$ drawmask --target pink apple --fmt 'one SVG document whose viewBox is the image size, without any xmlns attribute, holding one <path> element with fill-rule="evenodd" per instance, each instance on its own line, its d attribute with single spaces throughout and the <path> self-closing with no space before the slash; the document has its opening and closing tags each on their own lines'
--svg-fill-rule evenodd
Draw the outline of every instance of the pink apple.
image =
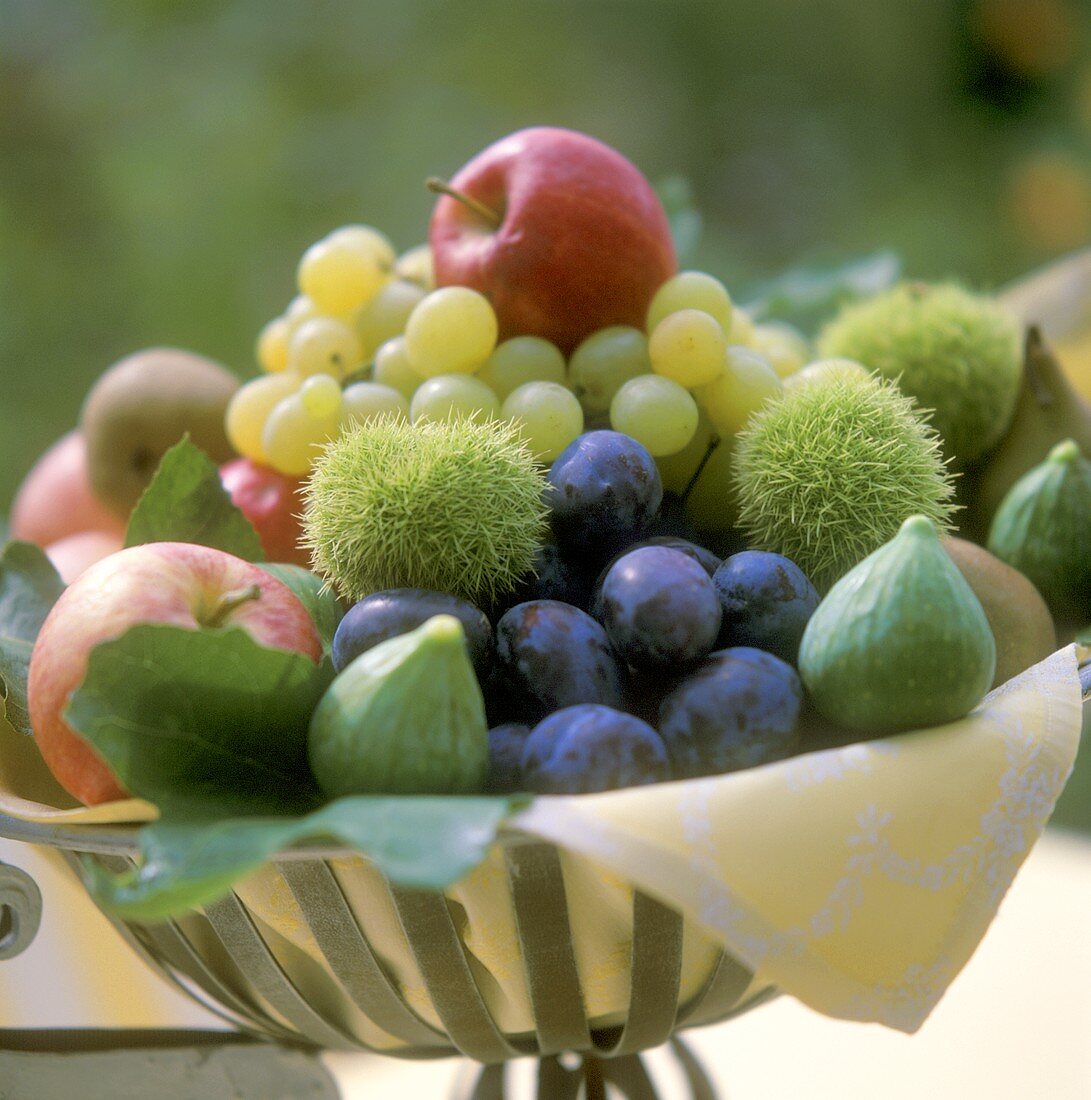
<svg viewBox="0 0 1091 1100">
<path fill-rule="evenodd" d="M 232 501 L 248 518 L 257 531 L 266 557 L 271 561 L 310 567 L 310 554 L 299 543 L 302 532 L 300 517 L 305 506 L 301 494 L 305 479 L 286 475 L 246 458 L 237 458 L 220 467 L 221 480 Z"/>
<path fill-rule="evenodd" d="M 85 569 L 122 548 L 124 540 L 122 535 L 104 531 L 89 530 L 66 536 L 46 546 L 45 553 L 66 584 L 71 584 Z"/>
<path fill-rule="evenodd" d="M 429 235 L 437 285 L 466 285 L 489 297 L 500 321 L 500 338 L 532 333 L 552 340 L 567 354 L 587 335 L 609 325 L 628 325 L 643 329 L 649 301 L 658 287 L 676 271 L 676 259 L 667 217 L 654 190 L 638 169 L 617 151 L 579 132 L 540 126 L 519 131 L 491 145 L 469 162 L 451 181 L 450 189 L 471 199 L 470 205 L 450 195 L 440 196 L 431 219 Z"/>
<path fill-rule="evenodd" d="M 153 543 L 122 550 L 88 568 L 62 595 L 45 620 L 32 652 L 27 687 L 29 716 L 42 757 L 62 786 L 89 806 L 126 797 L 126 792 L 98 753 L 66 723 L 62 715 L 70 697 L 84 677 L 91 648 L 141 623 L 165 623 L 194 629 L 205 624 L 239 626 L 264 646 L 301 652 L 317 663 L 323 646 L 309 613 L 289 588 L 256 566 L 219 550 L 185 543 Z"/>
<path fill-rule="evenodd" d="M 22 482 L 12 506 L 10 528 L 11 536 L 44 547 L 68 536 L 87 530 L 105 531 L 121 536 L 126 528 L 124 522 L 93 495 L 88 475 L 84 437 L 78 429 L 65 434 L 41 456 Z"/>
</svg>

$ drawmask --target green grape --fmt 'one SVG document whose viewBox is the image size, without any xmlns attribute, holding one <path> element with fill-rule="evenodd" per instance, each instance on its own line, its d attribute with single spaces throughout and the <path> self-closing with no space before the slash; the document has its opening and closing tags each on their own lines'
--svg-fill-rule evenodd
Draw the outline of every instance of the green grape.
<svg viewBox="0 0 1091 1100">
<path fill-rule="evenodd" d="M 755 325 L 749 314 L 741 308 L 736 307 L 733 311 L 731 329 L 726 331 L 729 345 L 750 346 L 754 336 Z"/>
<path fill-rule="evenodd" d="M 398 336 L 384 343 L 378 350 L 375 356 L 371 380 L 393 388 L 403 395 L 408 403 L 421 382 L 421 377 L 410 365 L 406 354 L 404 336 Z"/>
<path fill-rule="evenodd" d="M 722 436 L 733 436 L 741 429 L 749 418 L 766 400 L 779 396 L 784 388 L 781 380 L 765 358 L 750 348 L 733 346 L 728 349 L 722 374 L 712 383 L 697 390 L 696 397 L 708 416 L 715 430 Z"/>
<path fill-rule="evenodd" d="M 559 348 L 548 340 L 534 336 L 519 336 L 506 340 L 498 345 L 476 376 L 492 388 L 502 402 L 517 388 L 528 382 L 543 381 L 564 384 L 566 375 L 565 359 Z"/>
<path fill-rule="evenodd" d="M 785 391 L 798 387 L 833 378 L 850 378 L 865 379 L 871 376 L 867 368 L 857 361 L 846 358 L 830 358 L 817 360 L 808 364 L 782 381 Z"/>
<path fill-rule="evenodd" d="M 574 394 L 561 383 L 550 381 L 531 381 L 517 387 L 504 400 L 501 411 L 501 418 L 515 421 L 536 459 L 544 463 L 552 462 L 583 430 L 584 419 L 582 407 Z"/>
<path fill-rule="evenodd" d="M 401 279 L 391 279 L 355 314 L 354 325 L 360 343 L 363 361 L 370 361 L 383 343 L 403 333 L 410 313 L 425 294 L 424 290 L 412 282 Z"/>
<path fill-rule="evenodd" d="M 790 325 L 779 323 L 767 323 L 754 326 L 753 333 L 748 345 L 763 355 L 781 379 L 788 377 L 802 368 L 811 359 L 811 350 L 809 344 L 800 332 Z"/>
<path fill-rule="evenodd" d="M 649 338 L 648 349 L 653 371 L 688 389 L 709 384 L 716 379 L 722 370 L 727 341 L 720 324 L 709 314 L 697 309 L 682 309 L 669 314 L 656 326 Z"/>
<path fill-rule="evenodd" d="M 288 346 L 294 327 L 292 322 L 287 316 L 279 316 L 268 322 L 260 331 L 256 344 L 256 358 L 262 369 L 269 373 L 278 373 L 286 370 L 288 366 Z"/>
<path fill-rule="evenodd" d="M 322 315 L 313 301 L 304 294 L 297 294 L 291 301 L 283 314 L 291 323 L 293 333 L 303 321 Z"/>
<path fill-rule="evenodd" d="M 237 453 L 256 462 L 263 463 L 267 461 L 262 442 L 262 433 L 270 412 L 279 401 L 297 391 L 303 381 L 298 374 L 287 372 L 263 375 L 243 384 L 232 397 L 225 412 L 225 431 L 231 445 Z"/>
<path fill-rule="evenodd" d="M 497 419 L 500 414 L 500 403 L 495 393 L 486 385 L 471 375 L 460 373 L 435 376 L 421 383 L 410 401 L 410 418 L 412 422 L 427 420 L 446 420 L 456 416 L 479 420 Z"/>
<path fill-rule="evenodd" d="M 363 381 L 347 386 L 342 393 L 342 428 L 347 427 L 350 422 L 362 422 L 379 415 L 389 415 L 398 420 L 406 420 L 409 414 L 409 402 L 403 394 L 391 386 L 371 381 Z"/>
<path fill-rule="evenodd" d="M 610 406 L 610 421 L 613 428 L 630 436 L 640 442 L 654 456 L 668 455 L 680 451 L 692 440 L 698 424 L 699 410 L 691 394 L 682 386 L 668 378 L 652 373 L 627 381 L 617 392 Z"/>
<path fill-rule="evenodd" d="M 300 290 L 312 300 L 321 312 L 335 315 L 343 315 L 362 306 L 375 294 L 387 279 L 394 258 L 393 251 L 385 237 L 369 227 L 351 226 L 335 231 L 309 247 L 301 259 L 297 275 Z"/>
<path fill-rule="evenodd" d="M 340 384 L 333 376 L 326 374 L 315 374 L 305 379 L 299 393 L 305 409 L 312 417 L 321 418 L 336 414 L 340 415 L 342 396 Z"/>
<path fill-rule="evenodd" d="M 326 444 L 340 434 L 340 408 L 321 416 L 312 415 L 304 402 L 302 393 L 296 393 L 282 399 L 274 406 L 265 424 L 262 436 L 262 444 L 268 464 L 282 473 L 294 476 L 307 474 Z"/>
<path fill-rule="evenodd" d="M 701 463 L 715 434 L 710 421 L 703 410 L 699 410 L 698 424 L 692 439 L 686 446 L 676 453 L 657 457 L 656 459 L 664 489 L 679 494 L 684 493 Z"/>
<path fill-rule="evenodd" d="M 699 532 L 724 532 L 735 526 L 738 515 L 737 495 L 733 479 L 734 438 L 726 437 L 721 439 L 708 457 L 685 500 L 685 513 Z"/>
<path fill-rule="evenodd" d="M 483 365 L 496 346 L 498 331 L 497 319 L 489 300 L 469 287 L 449 286 L 432 292 L 424 297 L 411 312 L 405 330 L 406 350 L 409 361 L 414 370 L 424 378 L 457 373 L 474 373 Z"/>
<path fill-rule="evenodd" d="M 399 278 L 414 282 L 428 292 L 435 290 L 435 282 L 431 249 L 426 243 L 410 249 L 397 257 L 394 268 L 395 275 Z"/>
<path fill-rule="evenodd" d="M 590 335 L 576 347 L 570 358 L 568 372 L 568 385 L 578 397 L 586 415 L 592 417 L 607 413 L 614 396 L 623 383 L 631 379 L 651 372 L 647 338 L 640 330 L 627 326 L 609 326 Z"/>
<path fill-rule="evenodd" d="M 666 316 L 683 309 L 699 309 L 709 314 L 718 322 L 725 333 L 729 331 L 732 321 L 733 305 L 727 290 L 719 280 L 706 273 L 694 271 L 683 271 L 675 275 L 660 286 L 653 297 L 648 309 L 646 327 L 650 334 Z"/>
<path fill-rule="evenodd" d="M 362 360 L 359 341 L 353 329 L 346 322 L 330 317 L 315 317 L 302 323 L 291 338 L 288 351 L 288 367 L 303 376 L 319 373 L 330 374 L 341 381 L 361 366 Z"/>
</svg>

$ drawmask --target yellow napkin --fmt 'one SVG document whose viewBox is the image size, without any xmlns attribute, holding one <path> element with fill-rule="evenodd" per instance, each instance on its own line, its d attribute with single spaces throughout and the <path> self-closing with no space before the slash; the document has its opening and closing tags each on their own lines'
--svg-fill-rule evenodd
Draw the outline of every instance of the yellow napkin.
<svg viewBox="0 0 1091 1100">
<path fill-rule="evenodd" d="M 513 824 L 592 860 L 685 913 L 764 979 L 829 1016 L 879 1022 L 910 1033 L 919 1027 L 981 940 L 1015 874 L 1045 824 L 1075 760 L 1083 712 L 1074 650 L 1071 646 L 994 691 L 970 716 L 945 726 L 806 755 L 732 775 L 587 796 L 537 799 Z"/>
</svg>

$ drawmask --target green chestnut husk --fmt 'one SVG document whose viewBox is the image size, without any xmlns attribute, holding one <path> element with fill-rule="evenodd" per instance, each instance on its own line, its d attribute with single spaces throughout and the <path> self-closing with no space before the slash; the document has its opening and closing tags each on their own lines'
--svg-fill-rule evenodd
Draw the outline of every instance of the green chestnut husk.
<svg viewBox="0 0 1091 1100">
<path fill-rule="evenodd" d="M 1091 465 L 1071 438 L 1057 444 L 1045 459 L 1016 482 L 1003 499 L 992 522 L 987 545 L 989 551 L 1024 574 L 1036 586 L 1057 622 L 1081 625 L 1091 617 Z"/>
<path fill-rule="evenodd" d="M 451 615 L 437 615 L 410 632 L 380 643 L 353 660 L 333 681 L 314 712 L 309 729 L 308 752 L 311 768 L 322 792 L 332 798 L 348 795 L 480 793 L 484 786 L 488 762 L 488 732 L 482 695 L 470 661 L 461 623 Z"/>
<path fill-rule="evenodd" d="M 833 586 L 808 623 L 800 645 L 799 672 L 816 708 L 831 722 L 854 731 L 881 734 L 945 723 L 965 716 L 982 700 L 992 683 L 996 659 L 995 640 L 979 600 L 943 548 L 935 525 L 923 514 L 907 518 L 896 536 L 853 568 Z"/>
</svg>

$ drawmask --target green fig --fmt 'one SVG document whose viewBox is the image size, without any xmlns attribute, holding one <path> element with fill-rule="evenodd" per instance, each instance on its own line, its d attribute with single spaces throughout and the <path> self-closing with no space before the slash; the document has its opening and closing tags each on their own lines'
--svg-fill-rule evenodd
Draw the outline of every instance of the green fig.
<svg viewBox="0 0 1091 1100">
<path fill-rule="evenodd" d="M 488 762 L 488 731 L 481 692 L 469 658 L 462 626 L 453 615 L 436 615 L 411 632 L 390 639 L 362 653 L 335 678 L 316 708 L 309 728 L 309 760 L 320 789 L 331 798 L 357 794 L 431 794 L 480 793 L 484 787 Z"/>
<path fill-rule="evenodd" d="M 202 356 L 173 348 L 151 348 L 129 355 L 113 365 L 94 383 L 84 402 L 80 422 L 86 440 L 88 472 L 96 497 L 126 519 L 152 478 L 164 453 L 188 433 L 192 441 L 219 465 L 235 456 L 224 429 L 225 408 L 240 383 L 226 368 Z"/>
<path fill-rule="evenodd" d="M 984 538 L 1003 499 L 1021 476 L 1044 460 L 1052 447 L 1066 439 L 1073 439 L 1085 453 L 1091 454 L 1091 406 L 1071 385 L 1037 327 L 1031 326 L 1026 333 L 1022 381 L 1010 427 L 998 445 L 978 469 L 968 474 L 965 496 L 966 512 L 961 522 L 965 530 L 977 537 Z"/>
<path fill-rule="evenodd" d="M 1080 624 L 1091 617 L 1091 465 L 1075 441 L 1070 438 L 1052 448 L 1046 460 L 1020 478 L 1004 498 L 993 521 L 988 538 L 988 550 L 1024 574 L 1036 586 L 1058 623 Z"/>
<path fill-rule="evenodd" d="M 942 545 L 934 523 L 922 514 L 907 518 L 896 536 L 849 571 L 830 591 L 806 625 L 798 660 L 801 676 L 819 712 L 831 722 L 853 730 L 879 734 L 952 721 L 962 717 L 981 701 L 993 680 L 997 648 L 982 606 Z"/>
</svg>

